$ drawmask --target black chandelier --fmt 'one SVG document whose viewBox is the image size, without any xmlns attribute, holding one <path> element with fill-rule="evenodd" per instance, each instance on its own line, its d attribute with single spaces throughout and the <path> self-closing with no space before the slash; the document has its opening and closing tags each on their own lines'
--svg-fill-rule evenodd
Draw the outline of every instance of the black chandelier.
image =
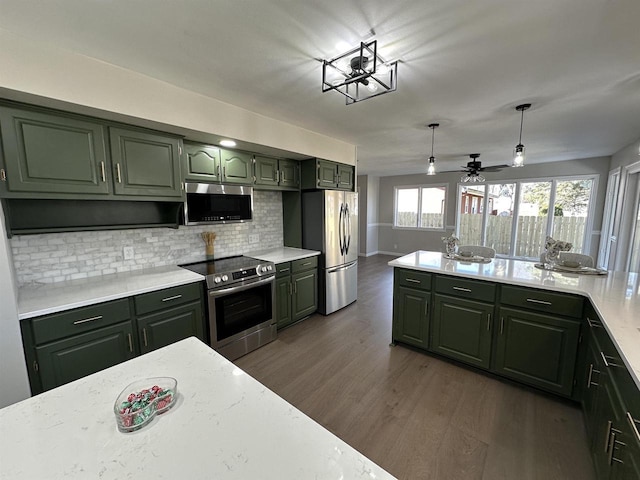
<svg viewBox="0 0 640 480">
<path fill-rule="evenodd" d="M 387 62 L 377 54 L 377 40 L 367 42 L 361 42 L 360 46 L 330 60 L 323 60 L 322 83 L 322 92 L 334 90 L 346 96 L 346 105 L 348 105 L 397 90 L 397 61 Z"/>
</svg>

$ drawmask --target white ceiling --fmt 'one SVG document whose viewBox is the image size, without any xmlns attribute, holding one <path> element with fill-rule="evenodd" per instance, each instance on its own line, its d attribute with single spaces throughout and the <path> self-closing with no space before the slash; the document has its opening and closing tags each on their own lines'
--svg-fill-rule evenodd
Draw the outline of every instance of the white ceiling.
<svg viewBox="0 0 640 480">
<path fill-rule="evenodd" d="M 533 163 L 610 155 L 640 137 L 640 0 L 384 0 L 351 1 L 325 0 L 198 0 L 170 1 L 148 0 L 0 0 L 0 28 L 145 74 L 194 91 L 358 145 L 359 174 L 386 175 L 424 173 L 431 148 L 431 132 L 426 125 L 437 121 L 442 125 L 435 132 L 435 152 L 440 170 L 454 169 L 466 162 L 468 153 L 479 152 L 484 165 L 509 163 L 519 133 L 520 117 L 514 106 L 525 102 L 534 104 L 524 115 L 523 142 L 527 148 L 528 162 Z M 399 59 L 397 91 L 347 107 L 338 92 L 321 93 L 321 59 L 335 56 L 367 39 L 377 39 L 379 52 L 387 60 Z"/>
</svg>

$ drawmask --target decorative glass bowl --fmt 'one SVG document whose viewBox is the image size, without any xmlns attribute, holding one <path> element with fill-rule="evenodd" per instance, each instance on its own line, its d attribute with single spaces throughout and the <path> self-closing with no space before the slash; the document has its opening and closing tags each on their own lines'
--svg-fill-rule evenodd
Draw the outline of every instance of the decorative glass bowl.
<svg viewBox="0 0 640 480">
<path fill-rule="evenodd" d="M 123 389 L 116 399 L 114 406 L 114 412 L 118 429 L 123 432 L 130 432 L 138 430 L 147 425 L 157 415 L 169 410 L 175 403 L 177 396 L 177 379 L 170 377 L 154 377 L 133 382 Z"/>
</svg>

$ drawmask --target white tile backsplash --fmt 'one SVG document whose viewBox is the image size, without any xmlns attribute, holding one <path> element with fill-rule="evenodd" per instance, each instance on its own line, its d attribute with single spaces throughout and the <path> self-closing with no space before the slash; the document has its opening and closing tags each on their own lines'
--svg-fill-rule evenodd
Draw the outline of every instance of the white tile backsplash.
<svg viewBox="0 0 640 480">
<path fill-rule="evenodd" d="M 252 222 L 237 224 L 219 224 L 200 226 L 182 226 L 178 229 L 156 228 L 62 233 L 16 236 L 9 240 L 12 251 L 16 277 L 19 286 L 36 282 L 51 283 L 152 267 L 177 264 L 201 260 L 205 257 L 205 246 L 200 234 L 205 231 L 214 231 L 216 236 L 214 249 L 216 258 L 242 254 L 248 251 L 281 247 L 283 243 L 282 199 L 281 192 L 259 191 L 254 190 L 254 218 Z M 134 259 L 124 260 L 123 249 L 126 245 L 134 248 Z M 259 234 L 259 243 L 248 244 L 249 234 Z"/>
</svg>

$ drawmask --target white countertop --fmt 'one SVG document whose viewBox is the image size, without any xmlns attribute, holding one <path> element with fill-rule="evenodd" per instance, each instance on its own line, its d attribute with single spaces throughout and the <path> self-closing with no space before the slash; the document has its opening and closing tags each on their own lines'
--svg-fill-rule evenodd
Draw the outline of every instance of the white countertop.
<svg viewBox="0 0 640 480">
<path fill-rule="evenodd" d="M 164 266 L 82 279 L 50 284 L 40 284 L 21 287 L 18 292 L 18 318 L 22 320 L 48 314 L 122 298 L 180 285 L 201 281 L 205 278 L 201 275 L 177 266 Z"/>
<path fill-rule="evenodd" d="M 247 253 L 244 255 L 266 261 L 270 261 L 277 264 L 306 258 L 313 256 L 320 255 L 320 251 L 302 249 L 290 247 L 282 247 L 280 248 L 258 251 Z"/>
<path fill-rule="evenodd" d="M 599 314 L 604 325 L 630 372 L 636 384 L 640 389 L 640 279 L 637 273 L 611 272 L 607 275 L 587 275 L 553 272 L 536 268 L 532 262 L 501 259 L 497 258 L 486 264 L 462 262 L 444 258 L 440 252 L 418 251 L 388 262 L 390 266 L 420 270 L 523 286 L 576 294 L 588 297 Z"/>
<path fill-rule="evenodd" d="M 105 480 L 131 478 L 178 479 L 223 479 L 228 480 L 267 479 L 393 479 L 391 475 L 201 342 L 192 337 L 7 407 L 0 410 L 0 476 L 3 480 L 98 478 Z M 137 432 L 121 433 L 116 427 L 113 404 L 118 394 L 132 381 L 155 376 L 170 376 L 177 379 L 179 396 L 174 407 Z"/>
</svg>

